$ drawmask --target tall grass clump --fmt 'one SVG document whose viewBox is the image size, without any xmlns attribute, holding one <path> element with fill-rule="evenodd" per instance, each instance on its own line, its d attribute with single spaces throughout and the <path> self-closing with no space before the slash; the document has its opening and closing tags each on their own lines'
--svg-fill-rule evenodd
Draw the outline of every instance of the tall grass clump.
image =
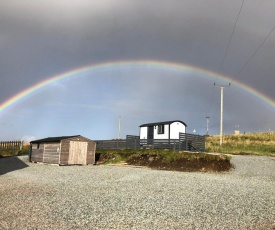
<svg viewBox="0 0 275 230">
<path fill-rule="evenodd" d="M 223 143 L 221 147 L 219 144 L 219 136 L 208 136 L 206 139 L 206 152 L 216 152 L 234 154 L 260 155 L 275 156 L 275 132 L 269 132 L 265 133 L 252 133 L 236 135 L 223 135 Z"/>
</svg>

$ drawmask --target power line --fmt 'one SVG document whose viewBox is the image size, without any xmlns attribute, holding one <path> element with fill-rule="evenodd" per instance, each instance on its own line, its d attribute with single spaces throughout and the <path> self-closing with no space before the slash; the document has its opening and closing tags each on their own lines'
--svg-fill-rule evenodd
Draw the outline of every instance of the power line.
<svg viewBox="0 0 275 230">
<path fill-rule="evenodd" d="M 275 29 L 275 25 L 273 28 L 265 38 L 262 43 L 258 46 L 254 52 L 248 60 L 243 66 L 237 74 L 238 75 L 243 71 L 248 64 L 253 58 L 257 53 L 266 41 L 268 38 L 272 33 Z"/>
<path fill-rule="evenodd" d="M 243 0 L 240 8 L 238 14 L 237 18 L 235 22 L 233 30 L 231 34 L 229 42 L 227 46 L 226 51 L 224 55 L 219 69 L 218 74 L 219 75 L 222 69 L 225 59 L 227 55 L 228 50 L 231 43 L 231 41 L 233 37 L 237 23 L 243 7 L 244 1 L 245 0 Z"/>
<path fill-rule="evenodd" d="M 245 63 L 237 74 L 237 77 L 245 68 L 258 52 L 260 49 L 264 44 L 268 38 L 272 33 L 275 29 L 275 25 L 262 42 L 256 49 L 246 63 Z M 221 88 L 221 111 L 220 132 L 220 145 L 222 145 L 222 125 L 223 119 L 222 121 L 223 113 L 223 101 L 222 103 L 223 97 L 223 87 L 224 89 L 225 85 L 215 85 L 215 82 L 213 87 L 218 86 Z M 212 97 L 211 101 L 213 98 L 213 89 L 212 93 Z M 229 87 L 230 85 L 232 83 L 229 83 Z"/>
<path fill-rule="evenodd" d="M 226 55 L 227 57 L 228 50 L 230 46 L 233 36 L 235 32 L 236 27 L 244 4 L 244 0 L 243 0 L 238 13 L 233 29 L 228 43 L 226 49 L 226 50 L 222 59 L 222 61 L 219 68 L 218 74 L 216 78 L 220 75 L 221 71 L 225 61 Z M 215 86 L 213 86 L 212 91 L 210 102 L 208 110 L 208 114 L 207 112 L 208 116 L 209 114 L 210 113 L 213 101 L 214 90 Z"/>
</svg>

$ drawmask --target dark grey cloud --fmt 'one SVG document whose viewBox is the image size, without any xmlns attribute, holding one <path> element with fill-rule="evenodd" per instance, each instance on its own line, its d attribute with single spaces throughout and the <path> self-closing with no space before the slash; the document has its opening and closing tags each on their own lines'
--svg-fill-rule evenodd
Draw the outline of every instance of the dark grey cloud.
<svg viewBox="0 0 275 230">
<path fill-rule="evenodd" d="M 108 61 L 153 59 L 188 64 L 217 72 L 219 68 L 229 40 L 242 0 L 227 1 L 205 0 L 139 1 L 118 0 L 114 1 L 101 0 L 65 1 L 46 1 L 40 2 L 32 0 L 20 1 L 0 0 L 0 74 L 1 80 L 0 103 L 28 87 L 52 76 L 79 67 Z M 89 97 L 96 98 L 102 105 L 86 102 L 86 105 L 113 114 L 114 120 L 121 113 L 137 117 L 137 121 L 128 120 L 129 126 L 137 126 L 139 122 L 155 119 L 163 120 L 182 118 L 188 120 L 190 127 L 205 130 L 205 116 L 211 112 L 211 119 L 213 130 L 218 131 L 219 120 L 219 90 L 215 89 L 213 102 L 210 101 L 214 81 L 221 83 L 228 83 L 215 78 L 203 80 L 197 76 L 192 79 L 183 77 L 177 80 L 170 78 L 173 73 L 161 72 L 141 72 L 137 74 L 121 72 L 119 76 L 114 69 L 114 73 L 105 73 L 114 77 L 103 80 L 95 80 L 97 87 L 81 89 L 82 85 L 78 85 L 73 94 L 79 99 L 71 103 L 78 104 L 83 98 L 79 95 L 86 92 Z M 275 4 L 271 1 L 253 1 L 245 1 L 221 73 L 233 78 L 232 87 L 226 94 L 227 118 L 225 118 L 225 129 L 231 132 L 233 124 L 238 123 L 248 130 L 271 127 L 275 125 L 271 115 L 274 111 L 261 101 L 256 100 L 252 95 L 247 96 L 241 89 L 234 90 L 234 80 L 242 82 L 275 100 L 274 82 L 275 36 L 273 32 L 256 55 L 241 73 L 239 71 L 275 25 Z M 66 97 L 69 93 L 64 87 L 55 93 L 51 92 L 51 100 L 64 105 Z M 42 93 L 38 100 L 31 100 L 27 106 L 32 112 L 42 102 L 47 104 L 43 98 L 47 96 Z M 41 108 L 48 117 L 55 117 L 50 111 L 51 105 Z M 133 76 L 130 81 L 126 78 L 127 74 Z M 260 116 L 265 122 L 257 123 Z M 90 94 L 89 89 L 94 90 L 95 94 Z M 251 123 L 257 124 L 257 128 L 252 127 Z M 93 82 L 87 81 L 87 85 L 93 85 Z M 207 111 L 211 103 L 212 111 Z M 247 120 L 247 112 L 251 116 Z M 109 92 L 102 93 L 106 88 Z M 158 110 L 157 115 L 151 115 Z"/>
</svg>

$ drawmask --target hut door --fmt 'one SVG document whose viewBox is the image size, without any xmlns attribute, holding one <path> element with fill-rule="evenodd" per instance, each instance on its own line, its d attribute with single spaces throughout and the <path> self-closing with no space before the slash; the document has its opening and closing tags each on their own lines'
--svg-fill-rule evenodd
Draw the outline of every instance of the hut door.
<svg viewBox="0 0 275 230">
<path fill-rule="evenodd" d="M 70 141 L 69 159 L 68 162 L 70 164 L 86 164 L 87 152 L 88 143 L 86 142 L 84 142 Z"/>
<path fill-rule="evenodd" d="M 148 128 L 147 139 L 151 139 L 149 140 L 154 139 L 154 126 L 149 126 Z"/>
<path fill-rule="evenodd" d="M 154 134 L 154 126 L 149 126 L 148 128 L 147 137 L 148 141 L 147 139 L 147 144 L 152 145 L 153 144 Z"/>
</svg>

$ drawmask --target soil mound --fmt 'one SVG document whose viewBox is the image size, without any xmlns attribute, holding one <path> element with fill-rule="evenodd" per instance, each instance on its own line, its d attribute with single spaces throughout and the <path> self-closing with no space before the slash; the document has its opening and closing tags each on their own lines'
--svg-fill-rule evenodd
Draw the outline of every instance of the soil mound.
<svg viewBox="0 0 275 230">
<path fill-rule="evenodd" d="M 127 163 L 132 165 L 147 166 L 153 169 L 164 170 L 195 172 L 195 171 L 208 172 L 218 172 L 227 171 L 231 169 L 233 167 L 229 160 L 218 160 L 202 158 L 182 158 L 169 162 L 165 162 L 165 160 L 161 157 L 143 154 L 143 155 L 138 156 L 134 156 L 127 160 Z"/>
</svg>

